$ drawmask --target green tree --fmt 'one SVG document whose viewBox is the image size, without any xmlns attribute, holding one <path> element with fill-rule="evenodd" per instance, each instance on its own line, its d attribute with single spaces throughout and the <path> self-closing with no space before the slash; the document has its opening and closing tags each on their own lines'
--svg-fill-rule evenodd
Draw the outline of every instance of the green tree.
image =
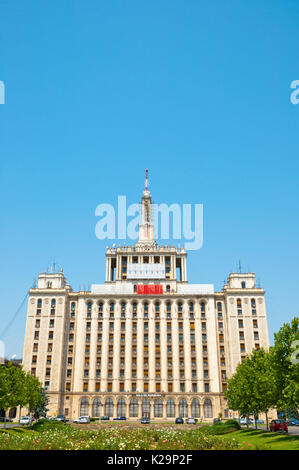
<svg viewBox="0 0 299 470">
<path fill-rule="evenodd" d="M 298 358 L 299 352 L 299 318 L 295 317 L 290 323 L 283 324 L 279 331 L 274 336 L 274 346 L 270 349 L 271 365 L 275 379 L 275 406 L 279 412 L 284 412 L 285 416 L 287 408 L 298 409 L 299 405 L 299 362 Z"/>
<path fill-rule="evenodd" d="M 0 406 L 4 411 L 5 416 L 8 409 L 19 406 L 22 407 L 28 406 L 30 412 L 33 413 L 36 407 L 44 406 L 45 402 L 44 392 L 40 383 L 36 377 L 32 377 L 30 373 L 26 373 L 21 367 L 15 367 L 10 363 L 7 365 L 0 365 Z"/>
<path fill-rule="evenodd" d="M 228 387 L 225 393 L 228 400 L 228 405 L 231 409 L 236 410 L 242 415 L 248 416 L 253 413 L 256 422 L 259 413 L 264 412 L 266 415 L 268 425 L 267 410 L 273 405 L 275 398 L 275 394 L 273 388 L 273 372 L 271 368 L 270 354 L 263 349 L 252 352 L 243 363 L 239 364 L 234 375 L 228 382 Z"/>
<path fill-rule="evenodd" d="M 11 362 L 6 365 L 0 365 L 0 406 L 4 411 L 4 415 L 6 418 L 6 413 L 9 408 L 16 407 L 20 405 L 25 407 L 26 401 L 26 397 L 24 392 L 25 374 L 22 368 L 13 366 Z"/>
</svg>

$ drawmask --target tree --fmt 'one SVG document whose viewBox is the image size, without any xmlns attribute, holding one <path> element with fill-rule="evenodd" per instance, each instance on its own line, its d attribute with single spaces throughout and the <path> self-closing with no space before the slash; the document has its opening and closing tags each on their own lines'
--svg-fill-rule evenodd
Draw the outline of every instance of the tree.
<svg viewBox="0 0 299 470">
<path fill-rule="evenodd" d="M 284 324 L 276 334 L 274 334 L 274 346 L 270 349 L 271 365 L 275 379 L 275 405 L 278 411 L 286 413 L 286 408 L 298 409 L 299 405 L 299 362 L 297 358 L 299 353 L 298 349 L 299 343 L 299 318 L 297 316 L 289 323 Z M 283 423 L 282 425 L 282 432 L 283 430 Z"/>
<path fill-rule="evenodd" d="M 37 378 L 30 375 L 30 373 L 26 373 L 21 367 L 15 367 L 11 362 L 6 365 L 0 365 L 0 406 L 4 411 L 4 416 L 6 416 L 6 411 L 10 408 L 19 406 L 23 407 L 28 406 L 30 412 L 34 411 L 37 406 L 44 406 L 45 400 L 43 390 L 41 385 Z"/>
<path fill-rule="evenodd" d="M 13 366 L 11 362 L 6 365 L 0 365 L 0 406 L 4 411 L 4 418 L 6 418 L 6 411 L 10 408 L 25 405 L 26 403 L 26 399 L 24 391 L 24 386 L 25 376 L 24 372 L 22 368 Z M 4 419 L 4 423 L 7 421 Z"/>
<path fill-rule="evenodd" d="M 246 358 L 244 362 L 238 365 L 236 372 L 228 382 L 228 387 L 225 393 L 228 400 L 228 406 L 234 410 L 238 410 L 241 415 L 249 416 L 250 414 L 254 414 L 255 420 L 255 425 L 259 413 L 264 412 L 266 415 L 268 427 L 267 409 L 274 405 L 275 395 L 273 389 L 273 383 L 274 379 L 272 370 L 270 366 L 270 355 L 263 349 L 253 351 L 251 355 Z"/>
</svg>

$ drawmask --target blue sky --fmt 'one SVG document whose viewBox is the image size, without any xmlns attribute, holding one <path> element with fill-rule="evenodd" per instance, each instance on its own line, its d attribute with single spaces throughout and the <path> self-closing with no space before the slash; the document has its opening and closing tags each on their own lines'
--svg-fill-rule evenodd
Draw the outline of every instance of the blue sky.
<svg viewBox="0 0 299 470">
<path fill-rule="evenodd" d="M 1 270 L 0 325 L 2 329 L 14 314 L 37 273 L 51 266 L 54 259 L 63 268 L 73 288 L 105 281 L 105 242 L 95 238 L 95 207 L 102 202 L 115 203 L 118 195 L 127 195 L 128 203 L 137 202 L 142 192 L 145 167 L 150 168 L 151 188 L 155 202 L 202 203 L 204 207 L 204 244 L 201 250 L 191 252 L 188 261 L 188 276 L 190 282 L 211 283 L 219 290 L 230 271 L 236 271 L 239 258 L 245 270 L 251 269 L 266 289 L 270 340 L 282 324 L 298 314 L 298 140 L 299 106 L 290 103 L 290 83 L 299 78 L 298 50 L 299 30 L 299 3 L 294 0 L 253 0 L 247 3 L 236 0 L 185 1 L 169 0 L 105 0 L 0 1 L 0 78 L 5 84 L 5 105 L 0 105 L 1 210 Z M 7 355 L 22 355 L 26 311 L 25 306 L 5 337 Z"/>
</svg>

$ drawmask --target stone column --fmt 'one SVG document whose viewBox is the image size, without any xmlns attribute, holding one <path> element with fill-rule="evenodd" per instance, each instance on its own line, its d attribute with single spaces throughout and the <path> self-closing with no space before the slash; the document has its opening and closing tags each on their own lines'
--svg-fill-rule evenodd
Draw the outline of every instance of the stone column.
<svg viewBox="0 0 299 470">
<path fill-rule="evenodd" d="M 126 319 L 122 321 L 126 321 L 125 340 L 125 391 L 132 391 L 131 369 L 132 371 L 132 305 L 129 301 L 126 306 Z"/>
<path fill-rule="evenodd" d="M 113 341 L 113 368 L 112 377 L 113 375 L 112 389 L 114 393 L 119 393 L 120 364 L 120 306 L 119 302 L 115 302 L 114 331 L 113 336 L 114 334 Z"/>
<path fill-rule="evenodd" d="M 184 351 L 185 373 L 185 392 L 188 393 L 192 391 L 191 380 L 191 355 L 190 334 L 189 311 L 188 303 L 186 300 L 183 305 L 183 317 L 184 339 Z"/>
<path fill-rule="evenodd" d="M 136 343 L 137 351 L 137 372 L 136 389 L 138 393 L 142 393 L 144 385 L 144 339 L 143 316 L 143 304 L 139 301 L 137 304 L 137 320 L 136 318 L 137 326 L 137 345 Z"/>
<path fill-rule="evenodd" d="M 172 303 L 172 355 L 173 387 L 173 392 L 178 393 L 180 392 L 179 383 L 179 347 L 178 334 L 179 336 L 178 329 L 178 309 L 177 304 L 174 300 Z"/>
<path fill-rule="evenodd" d="M 90 346 L 90 353 L 89 376 L 89 392 L 95 392 L 95 386 L 96 372 L 95 374 L 96 366 L 96 359 L 97 355 L 96 351 L 97 347 L 97 336 L 98 332 L 97 317 L 97 304 L 93 302 L 92 307 L 92 318 L 88 320 L 91 324 L 90 337 L 91 337 Z"/>
<path fill-rule="evenodd" d="M 155 393 L 155 356 L 156 358 L 155 349 L 155 311 L 153 302 L 152 299 L 149 303 L 149 331 L 148 335 L 149 339 L 149 392 L 153 393 L 154 391 Z"/>
<path fill-rule="evenodd" d="M 166 312 L 166 308 L 165 301 L 161 301 L 160 312 L 161 310 L 160 317 L 160 360 L 161 382 L 161 391 L 168 392 L 167 365 L 167 327 Z"/>
<path fill-rule="evenodd" d="M 101 392 L 103 393 L 107 392 L 107 381 L 108 361 L 109 339 L 109 310 L 108 312 L 109 306 L 106 299 L 103 304 L 103 318 L 102 322 L 103 326 L 102 344 L 102 348 L 101 371 L 101 386 L 100 384 Z"/>
</svg>

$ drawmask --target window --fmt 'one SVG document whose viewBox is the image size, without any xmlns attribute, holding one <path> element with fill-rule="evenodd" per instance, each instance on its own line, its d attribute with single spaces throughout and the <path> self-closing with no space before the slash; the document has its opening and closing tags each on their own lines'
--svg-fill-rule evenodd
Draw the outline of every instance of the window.
<svg viewBox="0 0 299 470">
<path fill-rule="evenodd" d="M 186 399 L 181 399 L 179 403 L 179 416 L 180 418 L 184 418 L 187 417 L 188 412 L 188 408 Z"/>
<path fill-rule="evenodd" d="M 142 416 L 144 416 L 149 417 L 150 415 L 150 401 L 147 399 L 143 399 L 142 402 Z"/>
<path fill-rule="evenodd" d="M 167 417 L 173 418 L 174 416 L 175 418 L 175 404 L 173 399 L 168 399 L 166 405 L 166 411 Z"/>
<path fill-rule="evenodd" d="M 207 418 L 212 418 L 212 403 L 210 399 L 205 399 L 204 404 L 204 417 Z"/>
<path fill-rule="evenodd" d="M 138 417 L 138 402 L 136 398 L 132 398 L 129 405 L 129 416 L 132 417 Z"/>
<path fill-rule="evenodd" d="M 37 308 L 40 308 L 38 309 L 42 308 L 42 299 L 39 298 L 37 301 Z"/>
<path fill-rule="evenodd" d="M 107 398 L 109 399 L 106 399 L 105 406 L 105 415 L 111 417 L 113 416 L 113 402 L 111 398 Z"/>
<path fill-rule="evenodd" d="M 194 418 L 199 418 L 200 416 L 200 407 L 199 400 L 195 398 L 194 398 L 191 403 L 191 416 Z"/>
<path fill-rule="evenodd" d="M 117 415 L 118 417 L 127 415 L 126 414 L 126 404 L 124 399 L 122 398 L 121 397 L 118 401 L 117 406 Z"/>
<path fill-rule="evenodd" d="M 204 384 L 204 389 L 205 393 L 208 393 L 210 391 L 209 386 L 209 384 L 207 383 Z"/>
<path fill-rule="evenodd" d="M 88 416 L 89 414 L 89 402 L 88 398 L 82 398 L 80 406 L 80 416 Z"/>
<path fill-rule="evenodd" d="M 157 417 L 162 417 L 163 415 L 163 407 L 162 400 L 160 399 L 156 399 L 154 403 L 154 416 Z"/>
<path fill-rule="evenodd" d="M 242 289 L 246 288 L 246 282 L 244 281 L 241 282 L 241 287 Z"/>
<path fill-rule="evenodd" d="M 52 299 L 51 302 L 51 308 L 54 309 L 55 309 L 56 305 L 56 299 Z"/>
</svg>

